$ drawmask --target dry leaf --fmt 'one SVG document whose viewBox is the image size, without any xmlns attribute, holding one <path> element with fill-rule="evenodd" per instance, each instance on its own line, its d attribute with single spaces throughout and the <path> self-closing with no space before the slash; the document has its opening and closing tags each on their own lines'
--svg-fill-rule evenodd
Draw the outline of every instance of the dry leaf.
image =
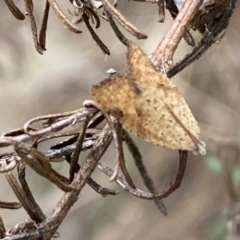
<svg viewBox="0 0 240 240">
<path fill-rule="evenodd" d="M 199 140 L 200 129 L 197 122 L 187 104 L 175 85 L 163 73 L 156 71 L 151 62 L 143 51 L 135 44 L 131 42 L 128 48 L 127 58 L 129 69 L 129 74 L 125 76 L 116 75 L 105 80 L 92 88 L 92 94 L 101 105 L 104 110 L 112 114 L 121 113 L 118 117 L 123 126 L 132 133 L 143 139 L 156 145 L 173 149 L 188 150 L 193 150 L 202 154 L 206 153 L 204 142 Z"/>
</svg>

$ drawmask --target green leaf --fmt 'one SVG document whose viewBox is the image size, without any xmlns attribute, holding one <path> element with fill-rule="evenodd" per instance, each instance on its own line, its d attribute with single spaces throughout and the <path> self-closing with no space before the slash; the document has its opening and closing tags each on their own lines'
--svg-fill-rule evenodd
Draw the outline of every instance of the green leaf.
<svg viewBox="0 0 240 240">
<path fill-rule="evenodd" d="M 207 156 L 206 161 L 207 167 L 212 171 L 217 174 L 221 174 L 223 170 L 223 166 L 221 161 L 217 156 L 213 155 L 212 155 L 208 157 Z"/>
<path fill-rule="evenodd" d="M 234 184 L 239 185 L 240 181 L 240 168 L 238 168 L 240 167 L 236 168 L 233 170 L 232 176 L 234 183 Z"/>
<path fill-rule="evenodd" d="M 215 229 L 212 234 L 211 239 L 212 240 L 224 240 L 226 237 L 228 232 L 227 229 L 226 224 L 222 223 L 220 223 Z"/>
</svg>

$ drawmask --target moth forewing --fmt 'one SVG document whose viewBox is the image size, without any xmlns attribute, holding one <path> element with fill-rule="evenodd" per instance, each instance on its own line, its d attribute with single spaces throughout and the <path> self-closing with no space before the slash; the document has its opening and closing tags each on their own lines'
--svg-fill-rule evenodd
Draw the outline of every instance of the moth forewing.
<svg viewBox="0 0 240 240">
<path fill-rule="evenodd" d="M 129 74 L 125 76 L 118 76 L 102 81 L 99 85 L 93 86 L 92 93 L 105 111 L 110 113 L 116 110 L 120 110 L 122 114 L 119 120 L 126 129 L 144 140 L 160 146 L 167 147 L 172 149 L 187 150 L 194 150 L 194 153 L 200 152 L 201 154 L 205 154 L 205 147 L 199 139 L 200 130 L 198 124 L 184 98 L 180 93 L 177 88 L 167 76 L 160 72 L 156 71 L 146 54 L 135 44 L 131 42 L 128 47 L 127 59 L 129 67 Z"/>
</svg>

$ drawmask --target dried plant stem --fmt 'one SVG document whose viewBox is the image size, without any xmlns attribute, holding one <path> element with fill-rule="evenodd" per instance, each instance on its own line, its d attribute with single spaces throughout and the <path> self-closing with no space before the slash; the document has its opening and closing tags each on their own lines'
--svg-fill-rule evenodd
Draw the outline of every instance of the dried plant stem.
<svg viewBox="0 0 240 240">
<path fill-rule="evenodd" d="M 173 181 L 167 189 L 161 193 L 155 194 L 145 192 L 136 188 L 136 189 L 131 188 L 128 184 L 125 179 L 124 179 L 119 175 L 117 175 L 115 181 L 126 191 L 137 197 L 148 200 L 159 199 L 159 200 L 167 197 L 168 196 L 178 188 L 181 184 L 184 174 L 186 168 L 187 156 L 187 151 L 179 151 L 179 164 L 177 173 L 174 180 Z M 110 176 L 113 174 L 113 170 L 106 165 L 106 164 L 102 162 L 98 164 L 98 168 L 102 171 L 108 176 Z"/>
<path fill-rule="evenodd" d="M 114 190 L 110 190 L 112 189 L 102 187 L 96 182 L 91 178 L 89 178 L 87 182 L 88 185 L 95 191 L 99 194 L 100 194 L 104 197 L 108 195 L 116 195 L 119 193 Z M 67 157 L 66 155 L 66 160 L 70 165 L 71 161 L 71 157 Z M 81 168 L 79 164 L 78 164 L 76 168 L 76 172 L 78 172 L 80 169 Z M 93 144 L 92 145 L 93 147 Z"/>
<path fill-rule="evenodd" d="M 72 192 L 64 194 L 62 198 L 58 203 L 56 207 L 53 211 L 48 217 L 46 221 L 43 225 L 44 228 L 49 229 L 54 229 L 46 234 L 46 239 L 50 239 L 53 235 L 65 217 L 72 206 L 78 199 L 79 194 L 87 182 L 98 163 L 108 147 L 112 139 L 112 135 L 110 130 L 107 125 L 103 130 L 99 138 L 95 143 L 85 162 L 80 170 L 76 175 L 72 185 L 74 189 Z"/>
<path fill-rule="evenodd" d="M 24 0 L 26 9 L 29 17 L 30 19 L 31 28 L 32 32 L 33 39 L 36 50 L 41 54 L 43 54 L 43 49 L 42 49 L 38 40 L 37 26 L 36 23 L 35 18 L 33 14 L 33 5 L 32 0 Z"/>
<path fill-rule="evenodd" d="M 12 170 L 16 167 L 17 163 L 16 159 L 14 158 L 12 159 L 11 159 L 10 163 L 6 163 L 8 162 L 4 160 L 2 161 L 0 161 L 0 173 L 2 173 L 7 172 Z M 0 157 L 4 157 L 4 155 L 3 155 Z"/>
<path fill-rule="evenodd" d="M 124 178 L 123 178 L 118 174 L 115 179 L 115 182 L 126 191 L 130 193 L 136 197 L 149 200 L 153 200 L 154 198 L 154 194 L 145 192 L 140 190 L 136 188 L 135 189 L 130 187 Z M 113 174 L 113 170 L 106 165 L 106 164 L 101 161 L 102 162 L 98 163 L 98 168 L 105 174 L 109 177 L 111 177 Z"/>
<path fill-rule="evenodd" d="M 102 0 L 103 3 L 106 8 L 111 14 L 119 23 L 122 27 L 126 29 L 131 34 L 139 39 L 146 39 L 147 37 L 148 36 L 142 33 L 134 26 L 123 17 L 117 10 L 117 9 L 112 6 L 108 1 L 109 0 Z"/>
<path fill-rule="evenodd" d="M 154 185 L 154 183 L 150 176 L 149 176 L 146 168 L 143 162 L 143 160 L 141 154 L 133 140 L 129 134 L 125 131 L 124 132 L 124 136 L 125 142 L 134 160 L 136 166 L 142 178 L 145 185 L 149 191 L 150 192 L 153 194 L 157 194 L 157 191 Z M 154 201 L 159 210 L 165 215 L 167 215 L 167 210 L 163 202 L 159 199 L 154 199 Z"/>
<path fill-rule="evenodd" d="M 91 26 L 89 22 L 89 18 L 84 12 L 82 15 L 82 18 L 90 33 L 92 37 L 97 44 L 103 52 L 105 54 L 110 55 L 110 52 L 106 45 L 105 45 L 95 32 Z"/>
<path fill-rule="evenodd" d="M 46 0 L 44 12 L 42 21 L 41 28 L 39 34 L 39 43 L 42 49 L 45 50 L 46 50 L 46 36 L 48 20 L 50 7 L 49 2 Z"/>
<path fill-rule="evenodd" d="M 2 219 L 0 215 L 0 237 L 1 239 L 5 237 L 6 235 L 6 230 Z"/>
<path fill-rule="evenodd" d="M 157 3 L 160 1 L 158 0 L 134 0 L 132 1 L 140 2 L 144 2 Z"/>
<path fill-rule="evenodd" d="M 155 198 L 159 198 L 160 199 L 165 198 L 168 196 L 178 188 L 180 187 L 184 174 L 186 169 L 187 161 L 188 151 L 185 151 L 179 150 L 179 157 L 178 170 L 175 176 L 175 179 L 171 182 L 169 187 L 163 192 L 154 196 Z"/>
<path fill-rule="evenodd" d="M 106 14 L 107 12 L 109 22 L 114 32 L 118 38 L 124 45 L 128 47 L 129 46 L 129 42 L 130 42 L 122 33 L 117 26 L 112 17 L 111 13 L 107 10 L 106 9 Z"/>
<path fill-rule="evenodd" d="M 52 168 L 50 163 L 48 159 L 44 154 L 37 150 L 33 148 L 28 147 L 22 143 L 14 143 L 15 145 L 15 150 L 21 159 L 25 162 L 41 176 L 45 177 L 46 178 L 57 186 L 63 191 L 64 191 L 68 192 L 72 190 L 72 188 L 69 184 L 69 183 L 68 179 L 64 177 L 59 174 L 53 169 Z"/>
<path fill-rule="evenodd" d="M 171 68 L 173 63 L 172 58 L 173 60 L 173 55 L 176 49 L 186 30 L 189 23 L 192 19 L 202 3 L 202 0 L 186 0 L 184 6 L 179 13 L 175 19 L 174 22 L 171 27 L 167 34 L 154 52 L 151 57 L 151 60 L 155 66 L 159 67 L 163 67 L 167 72 L 169 68 Z"/>
<path fill-rule="evenodd" d="M 75 33 L 82 33 L 82 31 L 75 26 L 67 17 L 62 11 L 59 7 L 56 1 L 54 0 L 47 0 L 49 3 L 51 7 L 56 15 L 61 21 L 64 25 L 65 26 L 71 31 Z"/>
<path fill-rule="evenodd" d="M 32 205 L 31 207 L 32 211 L 34 211 L 35 212 L 34 217 L 36 218 L 32 219 L 37 223 L 39 223 L 45 220 L 46 217 L 45 216 L 41 209 L 35 200 L 29 187 L 27 182 L 25 178 L 25 165 L 24 163 L 20 163 L 18 167 L 18 178 L 21 185 L 23 191 L 28 200 L 31 204 Z"/>
<path fill-rule="evenodd" d="M 10 11 L 15 18 L 19 20 L 24 20 L 25 18 L 25 16 L 19 9 L 15 4 L 13 1 L 14 0 L 4 0 L 4 1 L 8 7 Z"/>
<path fill-rule="evenodd" d="M 165 11 L 164 0 L 158 0 L 158 7 L 159 17 L 158 21 L 163 23 L 165 20 Z"/>
<path fill-rule="evenodd" d="M 18 129 L 5 134 L 1 137 L 0 135 L 0 147 L 4 147 L 11 146 L 13 141 L 16 142 L 26 142 L 31 141 L 35 138 L 39 138 L 49 133 L 59 131 L 65 128 L 78 122 L 84 121 L 84 120 L 92 111 L 96 111 L 96 109 L 86 109 L 82 108 L 72 112 L 63 113 L 59 114 L 52 114 L 34 118 L 25 123 L 23 129 Z M 46 120 L 53 124 L 51 124 L 51 125 L 42 129 L 34 129 L 29 126 L 31 124 L 35 122 L 41 121 L 42 120 Z"/>
<path fill-rule="evenodd" d="M 174 0 L 167 0 L 165 1 L 166 3 L 166 7 L 169 11 L 170 13 L 173 18 L 174 19 L 175 19 L 179 12 L 179 11 Z M 186 31 L 183 36 L 183 37 L 188 45 L 193 46 L 195 46 L 195 41 L 191 34 L 187 29 Z"/>
<path fill-rule="evenodd" d="M 10 185 L 14 192 L 17 197 L 21 203 L 23 207 L 32 219 L 36 221 L 40 221 L 42 220 L 41 216 L 39 216 L 37 211 L 34 208 L 28 198 L 24 193 L 21 188 L 14 176 L 11 172 L 7 172 L 6 174 L 5 172 L 5 176 Z"/>
<path fill-rule="evenodd" d="M 22 207 L 22 205 L 18 202 L 6 202 L 0 201 L 0 208 L 11 209 L 18 209 Z"/>
<path fill-rule="evenodd" d="M 122 138 L 123 138 L 122 133 L 122 126 L 118 121 L 116 124 L 116 129 L 117 137 L 118 145 L 117 143 L 118 148 L 119 156 L 118 155 L 116 166 L 119 166 L 122 171 L 123 174 L 126 180 L 130 187 L 135 188 L 136 188 L 130 175 L 126 167 L 125 162 L 123 149 Z M 118 174 L 118 171 L 114 171 L 114 172 L 111 178 L 110 177 L 110 181 L 114 181 Z"/>
<path fill-rule="evenodd" d="M 48 133 L 58 131 L 70 125 L 74 125 L 75 123 L 83 121 L 93 110 L 86 109 L 82 108 L 71 112 L 69 112 L 58 114 L 52 114 L 34 118 L 25 123 L 23 129 L 26 134 L 33 137 L 40 137 Z M 50 123 L 52 123 L 51 125 L 42 129 L 38 130 L 34 130 L 29 126 L 32 124 L 39 121 L 44 121 L 42 120 L 46 120 Z"/>
<path fill-rule="evenodd" d="M 113 137 L 116 154 L 117 163 L 115 167 L 115 170 L 112 177 L 111 176 L 110 181 L 113 181 L 115 177 L 116 174 L 117 176 L 119 169 L 119 165 L 121 161 L 121 155 L 122 157 L 120 144 L 118 137 L 118 135 L 113 123 L 113 122 L 117 121 L 112 117 L 112 119 L 103 109 L 99 103 L 92 100 L 87 100 L 82 104 L 86 107 L 93 107 L 101 111 L 105 118 L 109 126 L 110 126 Z M 118 113 L 114 113 L 117 115 L 118 115 Z"/>
<path fill-rule="evenodd" d="M 195 47 L 191 53 L 187 55 L 180 61 L 174 65 L 172 69 L 171 68 L 167 74 L 169 78 L 173 77 L 174 76 L 180 72 L 185 68 L 198 59 L 209 49 L 216 40 L 217 37 L 226 29 L 228 25 L 237 1 L 238 0 L 231 0 L 228 7 L 226 9 L 213 24 L 208 27 L 212 30 L 208 31 L 202 40 L 201 40 L 197 47 Z"/>
<path fill-rule="evenodd" d="M 90 116 L 88 116 L 83 124 L 83 126 L 81 132 L 80 132 L 76 143 L 76 147 L 73 153 L 71 160 L 69 172 L 69 176 L 70 182 L 72 182 L 74 178 L 74 174 L 77 173 L 78 160 L 81 152 L 82 151 L 82 147 L 84 140 L 87 128 L 87 126 L 90 120 Z"/>
</svg>

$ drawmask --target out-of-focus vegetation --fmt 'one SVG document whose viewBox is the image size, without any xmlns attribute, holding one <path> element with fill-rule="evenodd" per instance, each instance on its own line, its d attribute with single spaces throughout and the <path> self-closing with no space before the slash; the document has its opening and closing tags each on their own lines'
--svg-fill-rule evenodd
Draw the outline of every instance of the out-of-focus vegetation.
<svg viewBox="0 0 240 240">
<path fill-rule="evenodd" d="M 187 171 L 181 187 L 164 201 L 168 209 L 168 216 L 164 217 L 150 201 L 136 199 L 117 187 L 115 183 L 109 183 L 108 178 L 96 170 L 93 177 L 103 185 L 120 190 L 119 196 L 103 198 L 86 186 L 80 198 L 59 229 L 60 239 L 80 239 L 84 240 L 101 239 L 121 240 L 126 239 L 152 239 L 191 240 L 210 239 L 217 240 L 226 239 L 229 222 L 238 212 L 239 202 L 231 197 L 231 187 L 239 194 L 240 168 L 238 138 L 240 131 L 240 85 L 239 81 L 240 67 L 240 31 L 238 18 L 240 11 L 238 5 L 224 37 L 219 45 L 215 45 L 199 60 L 179 75 L 173 79 L 186 99 L 200 123 L 203 137 L 209 149 L 206 157 L 190 155 Z M 125 48 L 116 38 L 107 23 L 103 22 L 103 26 L 97 31 L 112 53 L 110 57 L 104 56 L 90 36 L 86 28 L 82 24 L 83 34 L 76 35 L 65 29 L 54 14 L 50 14 L 47 38 L 47 50 L 42 57 L 34 50 L 28 19 L 21 22 L 14 19 L 3 2 L 0 2 L 0 114 L 0 133 L 19 127 L 30 118 L 43 114 L 60 112 L 79 108 L 84 100 L 90 98 L 90 87 L 107 76 L 106 70 L 112 67 L 120 72 L 125 72 Z M 147 54 L 151 54 L 171 24 L 171 16 L 165 24 L 157 23 L 157 7 L 152 4 L 125 1 L 119 1 L 118 9 L 136 26 L 149 36 L 148 40 L 136 41 Z M 160 190 L 166 187 L 174 176 L 177 163 L 178 152 L 160 148 L 136 139 L 149 172 Z M 48 214 L 63 193 L 28 169 L 27 173 L 30 186 L 43 210 Z M 23 210 L 0 210 L 7 228 L 11 227 L 28 216 Z M 4 200 L 16 200 L 4 178 L 0 176 L 1 185 L 0 198 Z M 126 149 L 127 164 L 134 179 L 140 188 L 144 187 L 129 155 Z M 113 165 L 115 154 L 112 146 L 103 157 Z M 191 49 L 183 42 L 178 50 L 177 57 L 183 56 Z M 37 20 L 42 16 L 43 4 L 36 1 L 35 8 Z M 66 1 L 58 1 L 63 8 L 72 8 Z M 60 171 L 67 174 L 66 165 L 62 163 Z M 226 176 L 229 171 L 232 186 Z"/>
</svg>

